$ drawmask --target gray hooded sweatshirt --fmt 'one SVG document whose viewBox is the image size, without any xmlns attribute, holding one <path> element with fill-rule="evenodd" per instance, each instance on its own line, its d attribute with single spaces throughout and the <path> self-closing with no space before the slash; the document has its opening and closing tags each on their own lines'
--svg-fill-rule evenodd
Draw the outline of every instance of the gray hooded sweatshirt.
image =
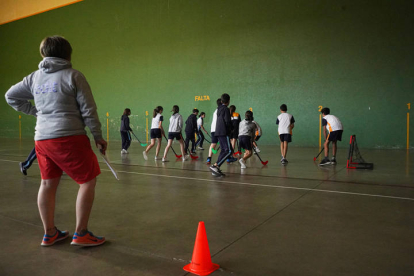
<svg viewBox="0 0 414 276">
<path fill-rule="evenodd" d="M 11 87 L 7 92 L 5 96 L 7 103 L 16 110 L 31 115 L 37 116 L 37 121 L 35 131 L 35 141 L 77 135 L 86 135 L 85 126 L 88 126 L 95 140 L 102 140 L 101 124 L 98 117 L 96 105 L 89 85 L 82 73 L 72 68 L 71 62 L 65 59 L 50 57 L 46 57 L 40 62 L 38 70 L 25 77 L 22 81 Z M 35 106 L 31 105 L 30 99 L 34 99 Z"/>
<path fill-rule="evenodd" d="M 182 116 L 178 113 L 174 114 L 173 114 L 170 119 L 169 132 L 174 133 L 178 133 L 182 131 L 183 124 L 183 120 Z"/>
</svg>

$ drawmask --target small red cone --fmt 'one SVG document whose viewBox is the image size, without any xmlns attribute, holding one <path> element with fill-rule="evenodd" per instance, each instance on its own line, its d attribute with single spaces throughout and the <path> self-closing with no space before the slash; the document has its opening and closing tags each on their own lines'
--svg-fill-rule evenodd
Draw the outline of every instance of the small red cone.
<svg viewBox="0 0 414 276">
<path fill-rule="evenodd" d="M 204 222 L 199 222 L 199 224 L 193 252 L 192 260 L 190 264 L 186 265 L 183 269 L 194 274 L 199 275 L 209 275 L 220 267 L 218 264 L 213 264 L 211 258 L 205 227 Z"/>
</svg>

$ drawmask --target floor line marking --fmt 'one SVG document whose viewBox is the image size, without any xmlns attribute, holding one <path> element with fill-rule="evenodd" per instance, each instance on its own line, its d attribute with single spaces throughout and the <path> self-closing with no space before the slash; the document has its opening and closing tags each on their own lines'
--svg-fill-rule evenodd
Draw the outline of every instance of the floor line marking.
<svg viewBox="0 0 414 276">
<path fill-rule="evenodd" d="M 405 200 L 414 201 L 414 198 L 399 197 L 374 194 L 357 193 L 351 192 L 346 192 L 329 190 L 309 188 L 291 187 L 275 185 L 260 184 L 252 183 L 241 182 L 229 181 L 216 180 L 200 178 L 185 177 L 177 176 L 172 176 L 160 174 L 154 174 L 134 172 L 121 171 L 117 171 L 118 173 L 133 174 L 161 177 L 172 178 L 202 181 L 220 183 L 226 183 L 231 184 L 251 186 L 266 187 L 272 188 L 289 189 L 297 190 L 310 191 L 329 193 L 345 194 L 350 195 L 354 195 L 374 197 Z M 100 170 L 103 171 L 111 172 L 110 170 L 104 169 Z"/>
<path fill-rule="evenodd" d="M 209 182 L 222 183 L 227 183 L 231 184 L 251 186 L 266 187 L 272 188 L 289 189 L 298 190 L 311 191 L 329 193 L 343 194 L 352 195 L 364 196 L 373 197 L 383 198 L 396 199 L 403 200 L 414 201 L 414 198 L 399 197 L 393 196 L 389 196 L 374 194 L 367 194 L 361 193 L 347 192 L 328 190 L 308 188 L 292 187 L 273 185 L 260 184 L 240 182 L 228 181 L 217 180 L 198 178 L 183 177 L 177 176 L 173 176 L 158 174 L 153 174 L 134 172 L 120 171 L 116 171 L 119 173 L 134 174 L 152 176 L 161 177 L 174 178 L 192 180 L 205 181 Z M 18 162 L 20 161 L 6 160 L 0 159 L 0 161 L 13 162 Z M 111 172 L 110 170 L 104 169 L 100 170 L 103 171 Z M 320 180 L 323 181 L 325 180 Z"/>
</svg>

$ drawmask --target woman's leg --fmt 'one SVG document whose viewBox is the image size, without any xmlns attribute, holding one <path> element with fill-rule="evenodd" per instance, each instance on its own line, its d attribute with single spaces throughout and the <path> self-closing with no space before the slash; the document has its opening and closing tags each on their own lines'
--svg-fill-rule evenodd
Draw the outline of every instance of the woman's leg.
<svg viewBox="0 0 414 276">
<path fill-rule="evenodd" d="M 76 233 L 81 234 L 85 233 L 87 229 L 88 225 L 89 218 L 93 204 L 95 194 L 96 178 L 95 178 L 90 181 L 79 185 L 78 194 L 76 204 Z"/>
<path fill-rule="evenodd" d="M 151 148 L 154 147 L 155 143 L 155 139 L 151 139 L 151 141 L 150 145 L 148 145 L 147 149 L 145 151 L 147 154 Z"/>
<path fill-rule="evenodd" d="M 172 144 L 173 140 L 171 139 L 169 139 L 167 145 L 165 149 L 163 158 L 166 159 L 170 148 Z"/>
<path fill-rule="evenodd" d="M 55 207 L 56 192 L 60 181 L 60 177 L 57 178 L 44 180 L 42 178 L 38 194 L 38 207 L 44 228 L 45 234 L 50 235 L 54 235 L 56 230 L 55 229 L 54 219 Z"/>
<path fill-rule="evenodd" d="M 183 157 L 185 156 L 184 143 L 182 136 L 180 140 L 179 140 L 181 152 Z"/>
<path fill-rule="evenodd" d="M 161 146 L 162 140 L 162 138 L 157 138 L 157 142 L 156 153 L 156 157 L 158 157 Z"/>
</svg>

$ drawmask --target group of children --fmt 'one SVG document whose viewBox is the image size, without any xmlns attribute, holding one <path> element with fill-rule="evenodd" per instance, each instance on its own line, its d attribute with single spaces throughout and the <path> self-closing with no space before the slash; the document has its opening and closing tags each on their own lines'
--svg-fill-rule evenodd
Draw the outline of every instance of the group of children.
<svg viewBox="0 0 414 276">
<path fill-rule="evenodd" d="M 184 127 L 182 115 L 179 114 L 179 107 L 176 105 L 173 106 L 168 133 L 168 143 L 162 158 L 163 162 L 168 162 L 167 155 L 174 139 L 179 142 L 183 161 L 187 160 L 190 154 L 195 154 L 195 149 L 204 150 L 203 145 L 205 138 L 203 132 L 207 134 L 211 139 L 208 157 L 207 164 L 211 164 L 212 155 L 219 143 L 221 150 L 217 160 L 209 169 L 216 175 L 224 175 L 220 169 L 221 165 L 226 161 L 229 163 L 239 161 L 242 169 L 246 168 L 246 160 L 252 156 L 253 152 L 260 152 L 256 142 L 260 139 L 262 132 L 260 125 L 254 120 L 253 112 L 249 110 L 245 112 L 245 118 L 242 122 L 240 114 L 236 112 L 236 108 L 233 104 L 229 107 L 231 97 L 227 94 L 223 94 L 217 101 L 217 109 L 214 111 L 211 126 L 211 137 L 204 127 L 205 112 L 199 113 L 199 109 L 193 109 L 192 113 L 187 119 L 185 129 L 186 138 L 184 143 L 181 133 Z M 338 118 L 330 114 L 329 107 L 322 110 L 323 117 L 322 124 L 324 128 L 325 144 L 325 158 L 321 161 L 320 165 L 335 164 L 336 160 L 337 141 L 341 141 L 342 135 L 342 124 Z M 288 145 L 292 140 L 292 129 L 294 128 L 295 120 L 293 116 L 287 112 L 287 105 L 283 103 L 280 107 L 281 114 L 277 117 L 278 132 L 280 141 L 281 159 L 281 163 L 285 165 L 288 163 L 287 157 Z M 155 160 L 161 159 L 158 157 L 163 135 L 167 140 L 162 126 L 163 118 L 162 114 L 163 108 L 159 105 L 153 112 L 153 116 L 151 130 L 151 143 L 143 153 L 144 159 L 148 160 L 148 153 L 157 141 Z M 130 109 L 125 109 L 124 114 L 121 119 L 122 154 L 127 153 L 131 138 L 128 134 L 131 129 L 129 125 L 129 121 Z M 330 141 L 333 145 L 333 156 L 331 160 L 328 159 Z M 242 148 L 245 152 L 244 156 L 239 159 L 234 157 L 241 154 Z M 191 150 L 189 150 L 190 141 L 192 143 Z M 238 152 L 235 151 L 237 142 Z M 197 135 L 197 141 L 194 140 Z"/>
<path fill-rule="evenodd" d="M 96 145 L 104 155 L 108 144 L 103 138 L 96 105 L 90 86 L 82 73 L 72 68 L 72 47 L 66 39 L 60 36 L 51 36 L 43 39 L 40 45 L 42 60 L 39 64 L 39 68 L 9 89 L 5 96 L 7 103 L 16 110 L 37 117 L 35 132 L 35 148 L 26 161 L 20 164 L 20 169 L 24 175 L 37 156 L 41 175 L 41 181 L 37 202 L 44 230 L 41 246 L 50 246 L 69 237 L 69 231 L 61 231 L 55 225 L 54 219 L 56 194 L 63 171 L 79 184 L 76 206 L 76 225 L 71 244 L 78 246 L 97 246 L 105 243 L 105 237 L 97 236 L 88 230 L 88 223 L 94 200 L 97 177 L 100 173 L 99 165 L 85 130 L 85 125 L 90 129 Z M 239 148 L 245 149 L 245 154 L 239 161 L 242 168 L 246 167 L 246 160 L 252 156 L 252 150 L 260 152 L 256 143 L 262 134 L 260 126 L 255 122 L 251 111 L 246 111 L 244 120 L 242 121 L 234 106 L 230 106 L 230 95 L 224 94 L 217 101 L 217 108 L 214 112 L 211 128 L 211 143 L 207 164 L 211 163 L 212 152 L 220 142 L 221 151 L 217 160 L 209 169 L 216 175 L 223 175 L 219 167 L 226 161 L 231 162 L 238 160 L 232 156 L 237 140 L 239 141 Z M 195 152 L 195 146 L 202 150 L 204 138 L 202 131 L 208 134 L 203 125 L 204 113 L 197 119 L 199 111 L 195 109 L 186 122 L 186 146 L 181 135 L 183 127 L 183 119 L 179 112 L 179 107 L 175 105 L 172 110 L 168 136 L 168 144 L 164 152 L 163 161 L 167 161 L 168 152 L 174 139 L 179 140 L 183 161 L 188 158 L 189 141 L 193 142 L 191 151 Z M 336 164 L 337 141 L 341 141 L 343 129 L 342 124 L 338 118 L 330 114 L 329 108 L 322 109 L 325 141 L 325 157 L 319 165 Z M 281 143 L 282 163 L 287 163 L 286 159 L 288 144 L 291 140 L 291 131 L 294 126 L 294 119 L 287 111 L 286 105 L 282 105 L 277 121 Z M 147 153 L 157 142 L 156 159 L 158 159 L 162 137 L 165 136 L 162 126 L 163 118 L 163 108 L 159 106 L 154 110 L 151 131 L 151 143 L 143 153 L 144 158 L 148 159 Z M 126 154 L 131 142 L 129 117 L 132 111 L 126 108 L 121 120 L 122 153 Z M 333 145 L 333 156 L 330 161 L 328 157 L 330 141 Z M 194 137 L 196 133 L 199 137 L 196 144 Z"/>
</svg>

